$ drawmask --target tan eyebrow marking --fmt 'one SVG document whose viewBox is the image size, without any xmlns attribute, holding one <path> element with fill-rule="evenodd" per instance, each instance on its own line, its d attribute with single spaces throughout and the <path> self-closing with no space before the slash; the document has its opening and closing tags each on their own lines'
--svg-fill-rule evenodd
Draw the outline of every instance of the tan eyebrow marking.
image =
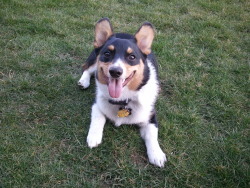
<svg viewBox="0 0 250 188">
<path fill-rule="evenodd" d="M 110 51 L 114 51 L 115 47 L 113 45 L 109 45 L 108 48 Z"/>
<path fill-rule="evenodd" d="M 133 52 L 133 49 L 129 47 L 128 46 L 127 53 L 130 54 Z"/>
</svg>

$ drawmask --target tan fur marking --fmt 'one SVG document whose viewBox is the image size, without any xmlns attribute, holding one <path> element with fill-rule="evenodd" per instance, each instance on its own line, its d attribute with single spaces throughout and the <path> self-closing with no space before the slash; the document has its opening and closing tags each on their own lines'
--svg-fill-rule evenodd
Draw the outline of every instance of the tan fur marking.
<svg viewBox="0 0 250 188">
<path fill-rule="evenodd" d="M 133 49 L 129 47 L 128 46 L 127 53 L 130 54 L 133 52 Z"/>
<path fill-rule="evenodd" d="M 109 45 L 108 48 L 110 51 L 114 51 L 115 47 L 113 45 Z"/>
<path fill-rule="evenodd" d="M 90 66 L 89 66 L 87 62 L 83 64 L 82 67 L 83 72 L 84 71 L 90 68 L 91 67 L 95 66 L 96 62 Z"/>
<path fill-rule="evenodd" d="M 98 81 L 103 84 L 108 84 L 108 76 L 107 78 L 109 67 L 111 63 L 103 62 L 99 61 L 98 64 L 98 68 L 97 66 L 98 73 L 97 78 L 98 76 Z"/>
<path fill-rule="evenodd" d="M 128 88 L 131 90 L 135 90 L 139 87 L 143 80 L 144 76 L 143 77 L 144 68 L 144 64 L 141 59 L 139 64 L 135 66 L 126 65 L 127 71 L 128 73 L 127 78 L 131 73 L 132 75 L 133 71 L 136 71 L 132 79 L 128 84 Z"/>
<path fill-rule="evenodd" d="M 87 63 L 84 63 L 82 66 L 83 71 L 87 70 L 89 67 Z"/>
</svg>

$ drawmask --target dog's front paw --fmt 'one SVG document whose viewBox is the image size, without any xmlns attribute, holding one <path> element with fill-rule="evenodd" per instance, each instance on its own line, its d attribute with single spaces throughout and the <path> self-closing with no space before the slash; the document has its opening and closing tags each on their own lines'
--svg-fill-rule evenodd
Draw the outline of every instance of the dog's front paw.
<svg viewBox="0 0 250 188">
<path fill-rule="evenodd" d="M 148 156 L 149 160 L 150 163 L 159 167 L 162 168 L 164 167 L 165 162 L 167 162 L 167 159 L 165 153 L 163 153 L 163 152 L 160 148 L 156 150 L 152 150 L 148 152 Z"/>
<path fill-rule="evenodd" d="M 88 88 L 90 84 L 90 80 L 88 79 L 81 79 L 78 81 L 78 85 L 81 89 L 85 89 Z"/>
<path fill-rule="evenodd" d="M 90 148 L 96 147 L 101 143 L 102 139 L 102 135 L 95 134 L 91 134 L 89 133 L 87 137 L 87 143 Z"/>
</svg>

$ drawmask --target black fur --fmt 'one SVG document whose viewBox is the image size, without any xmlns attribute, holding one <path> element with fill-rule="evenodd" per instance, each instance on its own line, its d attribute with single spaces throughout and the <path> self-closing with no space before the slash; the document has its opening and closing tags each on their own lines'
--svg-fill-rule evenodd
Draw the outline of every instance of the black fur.
<svg viewBox="0 0 250 188">
<path fill-rule="evenodd" d="M 94 51 L 93 49 L 91 53 L 85 62 L 85 65 L 83 67 L 83 71 L 96 63 L 97 56 L 98 56 L 101 49 L 101 47 L 99 48 L 95 48 Z"/>
<path fill-rule="evenodd" d="M 150 121 L 148 122 L 154 124 L 158 129 L 158 124 L 157 119 L 155 111 L 152 115 Z"/>
<path fill-rule="evenodd" d="M 124 106 L 128 105 L 128 103 L 132 100 L 130 99 L 119 101 L 111 100 L 110 98 L 109 103 L 115 105 L 120 105 Z"/>
</svg>

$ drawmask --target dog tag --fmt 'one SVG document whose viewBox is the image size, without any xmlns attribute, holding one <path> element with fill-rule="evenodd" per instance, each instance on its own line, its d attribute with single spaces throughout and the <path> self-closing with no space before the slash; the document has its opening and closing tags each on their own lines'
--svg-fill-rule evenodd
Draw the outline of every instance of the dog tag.
<svg viewBox="0 0 250 188">
<path fill-rule="evenodd" d="M 131 115 L 131 109 L 123 107 L 122 109 L 121 107 L 117 113 L 117 117 L 126 117 L 130 115 Z"/>
</svg>

